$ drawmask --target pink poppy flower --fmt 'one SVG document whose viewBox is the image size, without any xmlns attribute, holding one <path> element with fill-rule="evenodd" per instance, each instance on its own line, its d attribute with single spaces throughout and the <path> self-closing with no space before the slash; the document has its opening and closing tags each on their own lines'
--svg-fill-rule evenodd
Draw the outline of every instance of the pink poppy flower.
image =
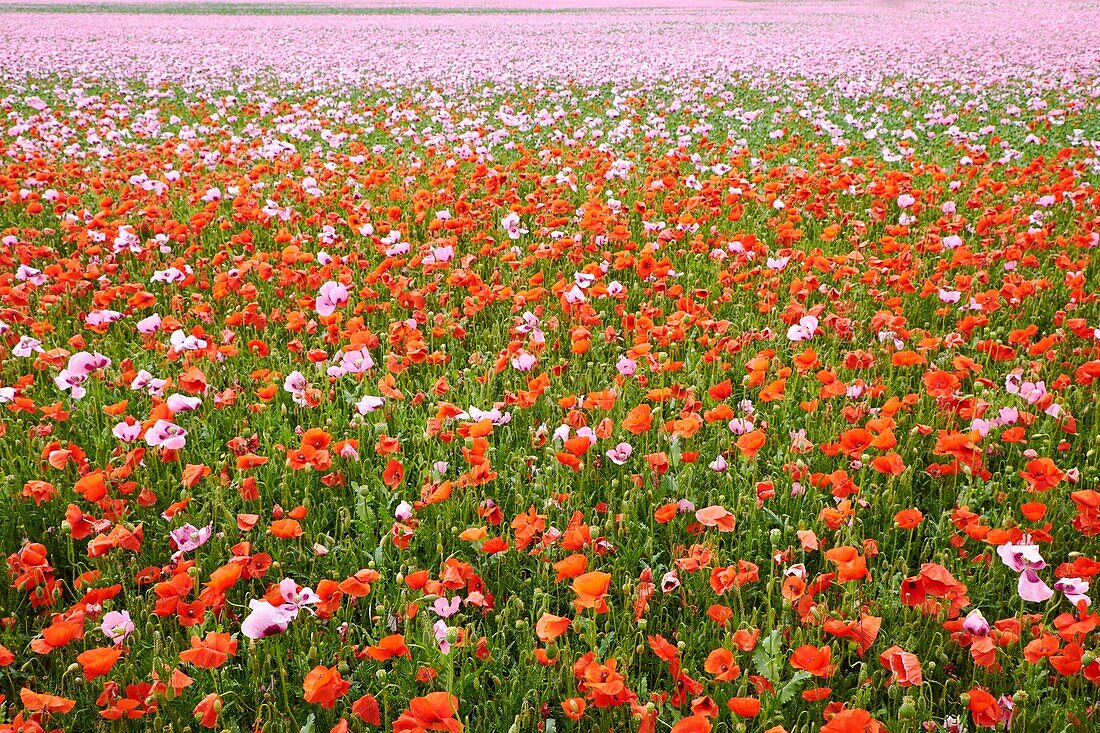
<svg viewBox="0 0 1100 733">
<path fill-rule="evenodd" d="M 282 633 L 286 631 L 293 616 L 282 608 L 271 605 L 268 601 L 254 599 L 249 602 L 250 613 L 242 622 L 241 631 L 244 636 L 256 640 Z"/>
<path fill-rule="evenodd" d="M 1043 602 L 1050 599 L 1055 592 L 1041 580 L 1035 571 L 1029 569 L 1020 574 L 1018 582 L 1018 593 L 1022 599 L 1033 602 Z"/>
<path fill-rule="evenodd" d="M 70 357 L 67 366 L 67 370 L 71 373 L 83 376 L 97 370 L 109 367 L 112 362 L 109 358 L 97 352 L 91 353 L 86 351 L 82 351 L 74 354 Z"/>
<path fill-rule="evenodd" d="M 385 399 L 381 397 L 368 395 L 361 398 L 355 405 L 357 412 L 361 415 L 365 415 L 375 411 L 380 408 L 385 404 Z"/>
<path fill-rule="evenodd" d="M 1018 581 L 1018 592 L 1021 598 L 1033 602 L 1044 602 L 1053 596 L 1054 591 L 1039 578 L 1037 571 L 1046 567 L 1046 562 L 1041 556 L 1037 545 L 1031 544 L 1025 535 L 1024 541 L 1018 544 L 1009 543 L 999 546 L 997 551 L 1004 564 L 1020 574 Z"/>
<path fill-rule="evenodd" d="M 176 352 L 187 351 L 195 351 L 204 349 L 209 345 L 206 340 L 190 334 L 185 333 L 181 328 L 173 331 L 170 337 L 170 342 L 173 348 Z"/>
<path fill-rule="evenodd" d="M 187 431 L 183 428 L 171 422 L 162 419 L 157 421 L 146 431 L 145 440 L 150 447 L 163 447 L 169 450 L 180 450 L 185 446 Z"/>
<path fill-rule="evenodd" d="M 816 333 L 819 325 L 818 319 L 813 316 L 803 316 L 797 324 L 792 325 L 788 328 L 787 335 L 788 340 L 795 342 L 799 342 L 811 340 Z"/>
<path fill-rule="evenodd" d="M 637 367 L 637 363 L 635 360 L 622 356 L 616 364 L 617 371 L 624 377 L 631 377 L 635 372 Z"/>
<path fill-rule="evenodd" d="M 131 418 L 127 419 L 116 424 L 112 430 L 112 434 L 118 439 L 125 443 L 135 442 L 141 435 L 142 425 Z"/>
<path fill-rule="evenodd" d="M 972 635 L 982 637 L 987 636 L 990 632 L 990 625 L 980 610 L 974 608 L 965 618 L 963 624 L 963 629 Z"/>
<path fill-rule="evenodd" d="M 135 626 L 128 611 L 111 611 L 106 613 L 103 617 L 100 629 L 113 642 L 115 646 L 120 646 L 130 634 L 134 632 Z"/>
<path fill-rule="evenodd" d="M 166 402 L 170 410 L 174 413 L 184 412 L 196 410 L 201 406 L 202 402 L 200 398 L 192 396 L 177 394 L 172 394 L 167 398 Z"/>
<path fill-rule="evenodd" d="M 1007 543 L 998 547 L 997 552 L 1003 563 L 1010 568 L 1017 572 L 1023 572 L 1027 570 L 1038 570 L 1046 567 L 1046 562 L 1040 554 L 1038 545 L 1028 542 L 1029 538 L 1025 536 L 1024 540 L 1017 544 Z"/>
<path fill-rule="evenodd" d="M 84 384 L 87 379 L 87 375 L 72 372 L 68 369 L 63 369 L 54 379 L 55 384 L 63 391 L 68 391 L 73 399 L 78 400 L 83 398 L 86 394 Z"/>
<path fill-rule="evenodd" d="M 299 611 L 303 609 L 312 611 L 309 606 L 320 602 L 320 598 L 311 588 L 301 587 L 291 578 L 285 578 L 279 583 L 280 592 L 285 602 L 278 607 L 282 610 L 292 614 L 291 618 L 296 617 Z"/>
<path fill-rule="evenodd" d="M 1068 601 L 1075 605 L 1082 600 L 1087 606 L 1091 605 L 1091 599 L 1087 594 L 1090 586 L 1089 582 L 1077 577 L 1062 578 L 1055 582 L 1054 588 L 1063 593 Z"/>
<path fill-rule="evenodd" d="M 315 306 L 318 314 L 322 316 L 329 316 L 337 309 L 349 301 L 349 293 L 346 287 L 340 283 L 333 281 L 328 281 L 321 286 L 318 293 Z"/>
<path fill-rule="evenodd" d="M 190 524 L 186 524 L 170 532 L 170 537 L 178 550 L 185 553 L 194 551 L 206 543 L 212 537 L 212 524 L 201 528 L 197 528 Z"/>
<path fill-rule="evenodd" d="M 28 358 L 37 353 L 43 353 L 44 349 L 41 342 L 37 339 L 25 335 L 20 337 L 20 340 L 12 350 L 12 355 L 23 358 Z"/>
<path fill-rule="evenodd" d="M 458 595 L 449 600 L 443 597 L 436 598 L 431 608 L 433 612 L 442 618 L 449 618 L 458 612 L 460 605 L 461 599 Z"/>
<path fill-rule="evenodd" d="M 162 320 L 158 314 L 154 314 L 139 321 L 136 325 L 138 332 L 144 334 L 152 334 L 157 332 L 161 326 Z"/>
<path fill-rule="evenodd" d="M 451 635 L 451 630 L 441 618 L 433 626 L 433 634 L 438 644 L 440 650 L 444 655 L 448 655 L 451 647 L 450 641 Z"/>
</svg>

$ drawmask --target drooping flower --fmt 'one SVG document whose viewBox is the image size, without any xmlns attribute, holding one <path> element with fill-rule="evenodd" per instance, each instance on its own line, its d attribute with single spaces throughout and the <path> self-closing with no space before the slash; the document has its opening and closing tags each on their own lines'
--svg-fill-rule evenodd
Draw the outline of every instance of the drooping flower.
<svg viewBox="0 0 1100 733">
<path fill-rule="evenodd" d="M 1087 594 L 1090 587 L 1089 582 L 1077 577 L 1065 577 L 1056 581 L 1054 585 L 1054 589 L 1063 593 L 1068 601 L 1075 605 L 1080 602 L 1084 602 L 1086 606 L 1091 605 L 1091 599 Z"/>
<path fill-rule="evenodd" d="M 990 625 L 979 609 L 973 609 L 965 618 L 962 625 L 964 630 L 975 636 L 982 637 L 987 636 L 990 632 Z"/>
<path fill-rule="evenodd" d="M 1032 544 L 1026 536 L 1020 543 L 1007 543 L 997 548 L 998 555 L 1006 566 L 1019 573 L 1018 586 L 1018 592 L 1021 598 L 1033 602 L 1044 602 L 1053 596 L 1054 591 L 1041 580 L 1037 572 L 1046 567 L 1046 562 L 1039 553 L 1038 545 Z"/>
</svg>

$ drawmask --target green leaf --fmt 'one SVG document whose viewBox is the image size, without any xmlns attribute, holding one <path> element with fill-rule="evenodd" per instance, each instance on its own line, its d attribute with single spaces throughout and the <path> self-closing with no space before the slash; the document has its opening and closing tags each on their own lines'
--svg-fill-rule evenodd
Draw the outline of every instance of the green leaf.
<svg viewBox="0 0 1100 733">
<path fill-rule="evenodd" d="M 781 635 L 779 630 L 774 630 L 759 644 L 753 656 L 753 662 L 758 673 L 774 683 L 778 681 L 781 675 L 782 667 L 782 661 L 780 657 L 781 643 Z"/>
<path fill-rule="evenodd" d="M 778 691 L 777 697 L 781 704 L 786 704 L 790 702 L 801 686 L 802 682 L 811 677 L 810 673 L 803 671 L 798 671 L 791 680 Z"/>
</svg>

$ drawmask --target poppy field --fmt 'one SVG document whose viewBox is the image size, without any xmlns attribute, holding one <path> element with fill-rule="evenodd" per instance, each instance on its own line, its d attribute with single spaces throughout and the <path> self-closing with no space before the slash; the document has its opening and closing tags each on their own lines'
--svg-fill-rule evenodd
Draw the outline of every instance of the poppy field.
<svg viewBox="0 0 1100 733">
<path fill-rule="evenodd" d="M 1100 615 L 1092 608 L 1100 561 L 1100 13 L 1094 2 L 676 2 L 431 4 L 398 1 L 375 5 L 206 3 L 0 4 L 0 575 L 0 733 L 155 731 L 258 733 L 592 733 L 1100 731 Z"/>
</svg>

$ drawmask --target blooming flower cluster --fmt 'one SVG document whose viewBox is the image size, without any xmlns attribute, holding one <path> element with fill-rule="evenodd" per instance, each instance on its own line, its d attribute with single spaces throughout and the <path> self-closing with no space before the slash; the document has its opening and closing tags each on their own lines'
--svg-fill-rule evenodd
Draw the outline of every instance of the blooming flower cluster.
<svg viewBox="0 0 1100 733">
<path fill-rule="evenodd" d="M 1092 604 L 1100 563 L 1100 256 L 1100 12 L 1087 2 L 802 3 L 647 0 L 544 13 L 527 0 L 492 0 L 476 14 L 439 0 L 435 10 L 306 4 L 291 18 L 236 4 L 215 15 L 111 6 L 112 13 L 0 12 L 0 244 L 0 543 L 0 733 L 109 730 L 360 731 L 765 731 L 769 733 L 1100 729 L 1100 616 Z"/>
</svg>

